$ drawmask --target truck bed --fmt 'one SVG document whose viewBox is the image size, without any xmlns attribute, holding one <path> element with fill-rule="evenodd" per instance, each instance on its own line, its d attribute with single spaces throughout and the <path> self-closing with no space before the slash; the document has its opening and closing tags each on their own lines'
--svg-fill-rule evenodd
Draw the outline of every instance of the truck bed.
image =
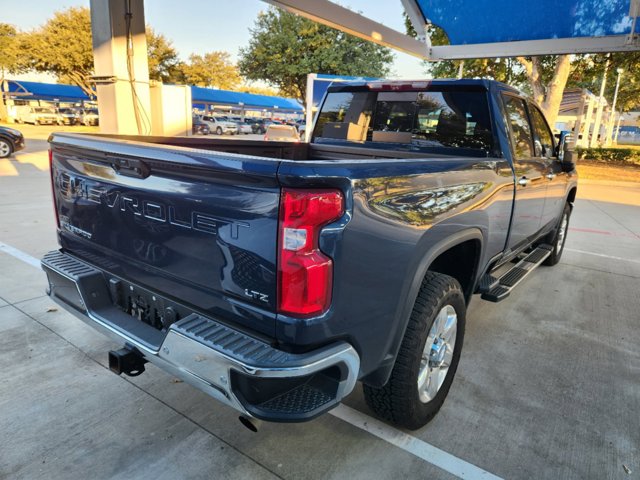
<svg viewBox="0 0 640 480">
<path fill-rule="evenodd" d="M 347 160 L 358 159 L 439 158 L 447 154 L 442 152 L 432 153 L 389 150 L 352 146 L 311 144 L 307 143 L 278 142 L 257 140 L 221 139 L 202 136 L 185 137 L 139 136 L 96 134 L 93 137 L 149 144 L 191 148 L 203 150 L 270 158 L 302 161 L 309 160 Z"/>
</svg>

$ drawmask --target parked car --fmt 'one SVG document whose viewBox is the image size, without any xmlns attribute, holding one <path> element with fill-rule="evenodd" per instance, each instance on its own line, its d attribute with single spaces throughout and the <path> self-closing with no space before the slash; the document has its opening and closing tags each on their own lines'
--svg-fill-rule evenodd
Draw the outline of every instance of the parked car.
<svg viewBox="0 0 640 480">
<path fill-rule="evenodd" d="M 25 147 L 24 136 L 20 131 L 12 128 L 0 126 L 0 158 L 7 158 L 15 152 L 21 150 Z"/>
<path fill-rule="evenodd" d="M 300 142 L 300 136 L 297 131 L 296 128 L 290 125 L 278 124 L 273 123 L 267 127 L 266 132 L 264 136 L 264 141 L 292 142 Z"/>
<path fill-rule="evenodd" d="M 57 125 L 75 125 L 80 122 L 80 117 L 79 113 L 75 110 L 71 108 L 57 108 Z"/>
<path fill-rule="evenodd" d="M 42 259 L 53 300 L 124 347 L 109 353 L 109 367 L 117 374 L 139 375 L 149 361 L 239 411 L 246 425 L 257 419 L 281 422 L 306 422 L 336 407 L 361 380 L 366 404 L 380 417 L 410 430 L 422 427 L 436 415 L 448 395 L 462 353 L 467 309 L 474 293 L 491 302 L 502 301 L 541 265 L 557 265 L 562 255 L 578 184 L 570 138 L 563 134 L 557 143 L 539 107 L 515 88 L 490 80 L 431 80 L 423 84 L 396 81 L 347 83 L 330 86 L 316 118 L 310 143 L 288 144 L 234 140 L 146 137 L 103 137 L 57 132 L 50 137 L 54 203 L 60 247 Z M 478 358 L 489 368 L 501 357 L 489 344 Z M 543 300 L 529 283 L 525 308 L 535 310 Z M 481 412 L 491 412 L 495 405 L 476 405 Z M 505 317 L 505 330 L 515 328 Z"/>
<path fill-rule="evenodd" d="M 251 126 L 252 132 L 254 134 L 263 134 L 267 131 L 264 125 L 264 120 L 260 118 L 245 118 L 244 122 Z"/>
<path fill-rule="evenodd" d="M 194 116 L 192 120 L 192 134 L 209 135 L 210 133 L 210 128 L 208 124 L 202 120 L 197 116 Z"/>
<path fill-rule="evenodd" d="M 16 123 L 27 123 L 37 125 L 52 125 L 57 123 L 58 119 L 58 115 L 53 107 L 31 106 L 17 106 L 17 112 Z"/>
<path fill-rule="evenodd" d="M 81 110 L 80 115 L 80 123 L 85 126 L 99 126 L 99 113 L 97 108 L 89 108 L 87 109 Z"/>
<path fill-rule="evenodd" d="M 253 132 L 251 126 L 242 121 L 237 121 L 239 122 L 235 122 L 238 127 L 238 133 L 241 134 L 252 134 Z"/>
<path fill-rule="evenodd" d="M 236 123 L 226 120 L 222 120 L 220 117 L 214 116 L 205 115 L 200 118 L 204 121 L 208 123 L 210 130 L 218 135 L 227 134 L 233 135 L 238 133 L 238 126 Z"/>
</svg>

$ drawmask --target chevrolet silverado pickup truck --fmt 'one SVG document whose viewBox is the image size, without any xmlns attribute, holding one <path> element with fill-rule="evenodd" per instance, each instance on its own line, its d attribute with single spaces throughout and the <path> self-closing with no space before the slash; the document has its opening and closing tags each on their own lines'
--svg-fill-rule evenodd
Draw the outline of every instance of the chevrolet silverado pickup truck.
<svg viewBox="0 0 640 480">
<path fill-rule="evenodd" d="M 538 264 L 555 265 L 561 258 L 578 181 L 565 134 L 557 142 L 539 108 L 514 88 L 486 80 L 437 80 L 420 82 L 385 81 L 331 85 L 315 120 L 309 144 L 199 138 L 123 136 L 56 133 L 50 137 L 51 177 L 60 248 L 45 255 L 41 263 L 49 279 L 48 293 L 55 301 L 123 346 L 108 353 L 112 371 L 138 376 L 149 361 L 238 411 L 245 426 L 254 427 L 254 420 L 301 423 L 334 408 L 361 381 L 368 406 L 381 418 L 410 430 L 422 427 L 439 411 L 452 383 L 462 350 L 467 306 L 474 293 L 489 301 L 502 301 Z"/>
</svg>

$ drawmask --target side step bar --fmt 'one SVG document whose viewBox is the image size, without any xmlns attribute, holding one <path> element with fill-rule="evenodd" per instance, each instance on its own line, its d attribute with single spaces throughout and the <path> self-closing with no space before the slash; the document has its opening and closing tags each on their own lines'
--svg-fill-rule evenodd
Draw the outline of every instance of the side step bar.
<svg viewBox="0 0 640 480">
<path fill-rule="evenodd" d="M 495 302 L 499 302 L 508 297 L 513 289 L 548 257 L 551 253 L 553 248 L 549 245 L 544 244 L 539 246 L 498 279 L 488 274 L 481 279 L 479 289 L 482 294 L 481 298 L 488 301 Z"/>
</svg>

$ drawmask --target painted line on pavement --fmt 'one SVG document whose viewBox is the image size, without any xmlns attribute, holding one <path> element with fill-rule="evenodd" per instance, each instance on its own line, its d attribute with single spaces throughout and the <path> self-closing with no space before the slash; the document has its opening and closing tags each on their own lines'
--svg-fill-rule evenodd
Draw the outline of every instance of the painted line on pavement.
<svg viewBox="0 0 640 480">
<path fill-rule="evenodd" d="M 38 259 L 15 248 L 0 241 L 0 252 L 6 253 L 28 264 L 33 267 L 40 269 L 41 267 L 41 263 Z"/>
<path fill-rule="evenodd" d="M 501 480 L 501 478 L 442 450 L 418 438 L 414 437 L 346 405 L 342 404 L 328 413 L 377 437 L 459 478 L 466 479 L 482 479 Z"/>
<path fill-rule="evenodd" d="M 595 256 L 599 257 L 604 258 L 626 262 L 635 263 L 640 264 L 640 260 L 629 259 L 621 257 L 613 256 L 586 251 L 582 250 L 574 249 L 565 247 L 565 250 L 568 251 L 578 253 Z"/>
<path fill-rule="evenodd" d="M 614 232 L 610 231 L 585 228 L 569 227 L 569 231 L 573 231 L 577 232 L 595 234 L 611 236 L 617 237 L 632 238 L 636 239 L 640 238 L 639 235 L 632 233 L 631 234 Z"/>
<path fill-rule="evenodd" d="M 478 479 L 501 480 L 501 478 L 417 438 L 403 432 L 372 417 L 342 404 L 329 412 L 333 416 L 413 455 L 461 479 Z M 6 253 L 23 262 L 33 267 L 40 269 L 41 265 L 38 259 L 7 244 L 0 242 L 0 252 Z"/>
</svg>

